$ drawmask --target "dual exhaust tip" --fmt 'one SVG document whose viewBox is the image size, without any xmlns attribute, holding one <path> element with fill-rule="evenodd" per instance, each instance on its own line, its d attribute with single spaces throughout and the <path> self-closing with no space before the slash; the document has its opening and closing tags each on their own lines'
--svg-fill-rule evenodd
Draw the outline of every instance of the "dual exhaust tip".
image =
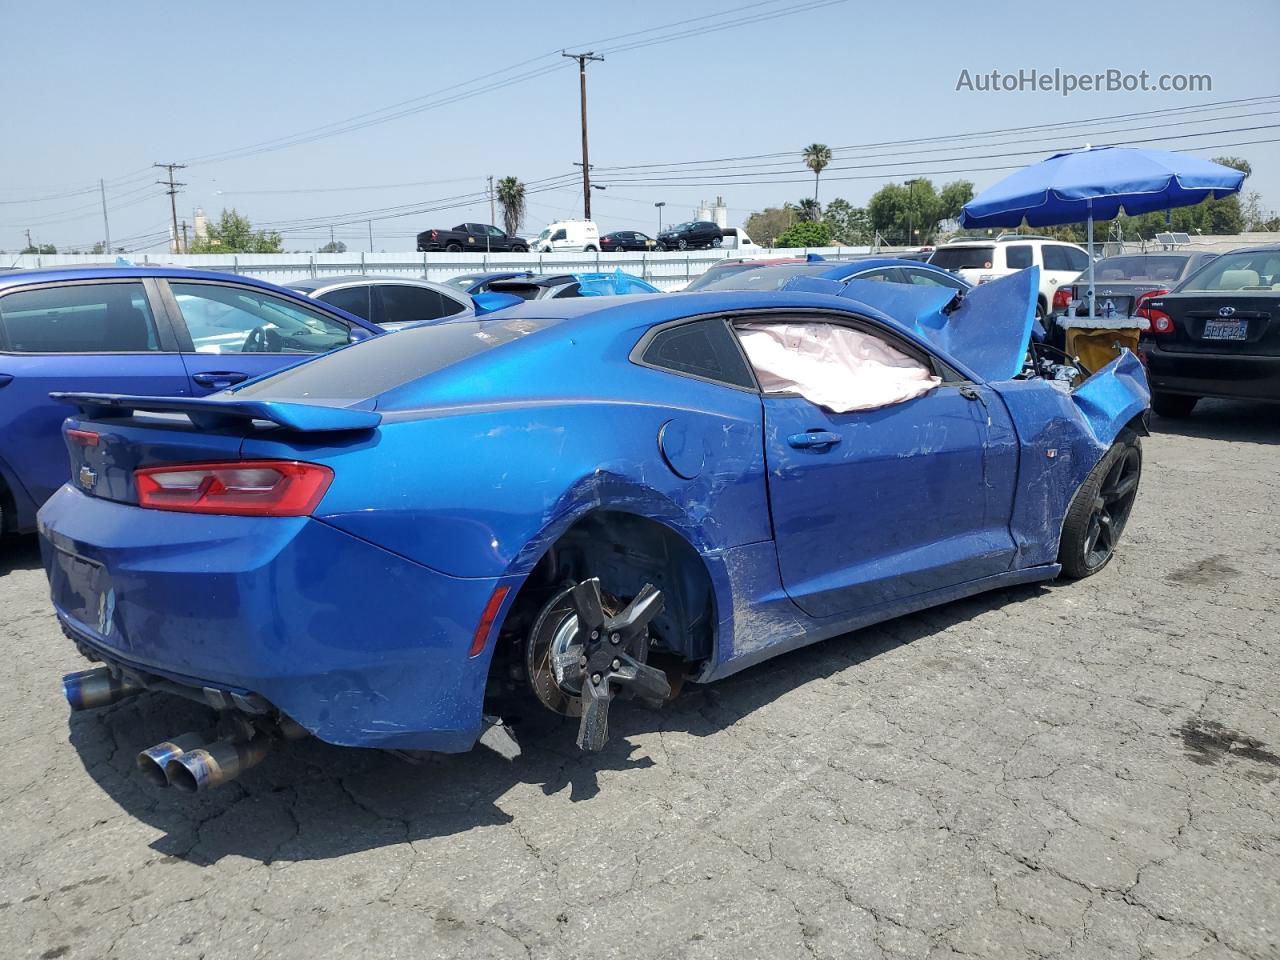
<svg viewBox="0 0 1280 960">
<path fill-rule="evenodd" d="M 136 766 L 145 779 L 159 787 L 171 786 L 188 793 L 202 792 L 230 782 L 261 762 L 268 754 L 276 738 L 290 740 L 306 737 L 308 732 L 294 721 L 282 716 L 268 733 L 257 731 L 247 738 L 206 741 L 205 736 L 197 733 L 186 733 L 145 749 L 137 755 Z M 113 674 L 106 666 L 69 674 L 63 677 L 63 692 L 71 709 L 77 711 L 102 707 L 141 693 L 145 688 L 123 675 Z"/>
</svg>

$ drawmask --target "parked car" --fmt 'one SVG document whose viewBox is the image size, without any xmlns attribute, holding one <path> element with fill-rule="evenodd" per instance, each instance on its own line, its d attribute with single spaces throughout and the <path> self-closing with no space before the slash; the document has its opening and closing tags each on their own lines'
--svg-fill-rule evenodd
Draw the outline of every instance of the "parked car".
<svg viewBox="0 0 1280 960">
<path fill-rule="evenodd" d="M 290 282 L 287 288 L 316 300 L 327 303 L 388 330 L 398 329 L 410 324 L 455 315 L 473 308 L 471 296 L 454 288 L 424 280 L 391 276 L 353 275 Z"/>
<path fill-rule="evenodd" d="M 470 295 L 486 292 L 490 283 L 499 280 L 533 276 L 532 271 L 507 271 L 505 272 L 494 272 L 456 276 L 445 281 L 445 285 Z"/>
<path fill-rule="evenodd" d="M 553 222 L 539 234 L 532 246 L 533 251 L 542 253 L 574 251 L 596 252 L 600 250 L 600 237 L 597 225 L 591 220 L 565 220 Z"/>
<path fill-rule="evenodd" d="M 608 252 L 633 251 L 647 251 L 656 247 L 656 241 L 641 232 L 632 230 L 622 230 L 608 234 L 600 238 L 601 250 Z"/>
<path fill-rule="evenodd" d="M 1094 265 L 1095 315 L 1105 315 L 1109 301 L 1113 314 L 1120 316 L 1128 316 L 1140 306 L 1143 299 L 1158 294 L 1166 293 L 1185 278 L 1218 255 L 1212 252 L 1192 251 L 1163 251 L 1159 252 L 1119 255 L 1099 259 Z M 1052 302 L 1053 313 L 1061 315 L 1084 316 L 1088 315 L 1086 277 L 1082 274 L 1072 285 L 1059 287 Z"/>
<path fill-rule="evenodd" d="M 686 678 L 709 683 L 789 650 L 878 621 L 996 588 L 1095 573 L 1112 557 L 1137 494 L 1147 393 L 1141 364 L 1129 353 L 1075 388 L 1043 380 L 1025 363 L 1034 274 L 1027 272 L 977 288 L 952 311 L 947 289 L 802 279 L 820 292 L 716 293 L 519 305 L 496 314 L 412 327 L 207 399 L 68 395 L 68 447 L 75 477 L 41 509 L 42 552 L 59 621 L 84 655 L 105 665 L 63 680 L 73 709 L 101 705 L 151 689 L 219 706 L 226 740 L 156 747 L 139 758 L 180 790 L 201 790 L 233 778 L 281 740 L 308 733 L 336 745 L 467 751 L 487 724 L 528 703 L 579 718 L 578 746 L 600 750 L 608 736 L 608 707 L 617 694 L 659 704 Z M 837 343 L 853 376 L 830 376 L 825 345 Z"/>
<path fill-rule="evenodd" d="M 1206 263 L 1167 293 L 1148 298 L 1137 312 L 1149 320 L 1151 329 L 1142 335 L 1140 349 L 1146 362 L 1153 393 L 1152 408 L 1162 416 L 1176 418 L 1189 416 L 1201 397 L 1280 401 L 1280 244 L 1228 252 Z"/>
<path fill-rule="evenodd" d="M 657 239 L 659 250 L 677 250 L 719 247 L 723 244 L 723 233 L 718 225 L 710 221 L 690 221 L 672 226 L 661 232 Z"/>
<path fill-rule="evenodd" d="M 685 292 L 704 290 L 777 290 L 798 275 L 846 282 L 853 279 L 872 280 L 928 286 L 946 287 L 956 291 L 967 291 L 971 285 L 961 278 L 941 268 L 922 263 L 894 258 L 866 258 L 844 261 L 828 260 L 816 254 L 803 258 L 778 258 L 763 260 L 727 260 L 712 266 L 684 288 Z"/>
<path fill-rule="evenodd" d="M 489 252 L 529 252 L 529 241 L 517 236 L 509 235 L 500 228 L 490 224 L 465 223 L 456 226 L 450 230 L 432 229 L 417 234 L 417 251 L 422 252 L 442 250 L 453 252 L 468 250 L 477 250 Z"/>
<path fill-rule="evenodd" d="M 1034 266 L 1040 267 L 1040 287 L 1035 314 L 1043 320 L 1051 312 L 1055 294 L 1060 286 L 1070 284 L 1088 267 L 1089 252 L 1074 244 L 1029 235 L 1005 234 L 992 240 L 970 239 L 954 240 L 937 248 L 927 262 L 957 274 L 972 284 L 978 284 Z"/>
<path fill-rule="evenodd" d="M 654 293 L 661 292 L 657 287 L 639 278 L 619 270 L 609 273 L 589 273 L 533 275 L 489 283 L 488 292 L 505 294 L 519 297 L 524 300 L 531 300 Z"/>
<path fill-rule="evenodd" d="M 33 531 L 37 509 L 69 476 L 61 427 L 67 408 L 49 398 L 50 391 L 73 390 L 175 396 L 201 396 L 383 331 L 377 325 L 279 287 L 243 277 L 183 269 L 108 267 L 29 270 L 0 276 L 0 533 Z"/>
</svg>

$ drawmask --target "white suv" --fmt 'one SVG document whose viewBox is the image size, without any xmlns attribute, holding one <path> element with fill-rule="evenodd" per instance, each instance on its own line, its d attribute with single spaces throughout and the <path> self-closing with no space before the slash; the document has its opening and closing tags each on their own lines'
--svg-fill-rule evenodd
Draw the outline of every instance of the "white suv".
<svg viewBox="0 0 1280 960">
<path fill-rule="evenodd" d="M 957 274 L 973 284 L 979 284 L 1033 266 L 1041 267 L 1040 288 L 1037 315 L 1043 318 L 1050 313 L 1055 292 L 1062 286 L 1071 284 L 1088 268 L 1089 258 L 1087 251 L 1075 244 L 1029 235 L 1006 234 L 991 240 L 968 238 L 953 241 L 938 247 L 929 258 L 929 263 Z"/>
</svg>

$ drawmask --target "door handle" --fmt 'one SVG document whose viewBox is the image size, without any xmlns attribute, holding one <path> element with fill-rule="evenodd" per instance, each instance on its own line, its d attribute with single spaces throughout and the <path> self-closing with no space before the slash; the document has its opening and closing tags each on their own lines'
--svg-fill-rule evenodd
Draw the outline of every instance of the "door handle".
<svg viewBox="0 0 1280 960">
<path fill-rule="evenodd" d="M 795 448 L 828 448 L 840 441 L 841 435 L 832 432 L 822 431 L 810 431 L 803 433 L 795 434 L 788 437 L 788 444 Z"/>
<path fill-rule="evenodd" d="M 0 388 L 8 385 L 14 379 L 12 375 L 0 373 Z"/>
<path fill-rule="evenodd" d="M 193 374 L 191 379 L 199 385 L 218 389 L 222 389 L 249 379 L 246 373 L 230 371 L 232 372 L 205 372 Z"/>
</svg>

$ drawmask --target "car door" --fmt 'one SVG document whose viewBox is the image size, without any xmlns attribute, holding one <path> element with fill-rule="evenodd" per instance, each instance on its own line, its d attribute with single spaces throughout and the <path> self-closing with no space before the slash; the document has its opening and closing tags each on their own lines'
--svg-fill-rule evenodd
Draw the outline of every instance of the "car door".
<svg viewBox="0 0 1280 960">
<path fill-rule="evenodd" d="M 1041 250 L 1043 261 L 1043 280 L 1049 287 L 1050 294 L 1060 286 L 1070 286 L 1088 267 L 1088 256 L 1085 252 L 1064 244 L 1047 243 L 1042 245 Z"/>
<path fill-rule="evenodd" d="M 497 251 L 508 251 L 510 247 L 510 243 L 505 232 L 493 225 L 484 225 L 483 228 L 487 241 L 490 250 Z"/>
<path fill-rule="evenodd" d="M 166 308 L 173 320 L 183 363 L 191 382 L 192 395 L 203 395 L 285 367 L 313 355 L 345 345 L 353 340 L 352 325 L 318 308 L 314 309 L 261 288 L 229 282 L 197 280 L 159 281 Z M 364 328 L 358 328 L 357 338 L 364 333 Z"/>
<path fill-rule="evenodd" d="M 188 379 L 177 349 L 177 341 L 158 302 L 153 280 L 132 278 L 115 280 L 89 280 L 12 289 L 0 298 L 0 455 L 37 507 L 69 478 L 69 463 L 60 425 L 73 409 L 48 397 L 51 390 L 170 396 L 189 395 Z"/>
<path fill-rule="evenodd" d="M 762 394 L 769 495 L 777 550 L 785 590 L 802 609 L 815 618 L 845 615 L 1006 571 L 1013 561 L 1015 546 L 1009 530 L 1017 463 L 1012 425 L 998 397 L 985 385 L 969 382 L 915 346 L 871 325 L 807 315 L 798 319 L 851 325 L 932 368 L 944 381 L 924 396 L 870 410 L 835 413 L 795 393 Z"/>
</svg>

